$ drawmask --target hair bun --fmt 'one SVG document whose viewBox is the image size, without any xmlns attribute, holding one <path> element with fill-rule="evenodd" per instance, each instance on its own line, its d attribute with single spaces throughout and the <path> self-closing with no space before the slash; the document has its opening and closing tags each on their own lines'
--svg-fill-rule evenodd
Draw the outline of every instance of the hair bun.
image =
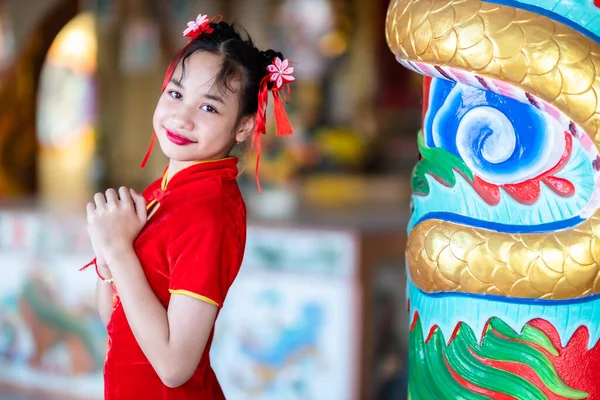
<svg viewBox="0 0 600 400">
<path fill-rule="evenodd" d="M 265 70 L 268 65 L 272 64 L 275 58 L 279 57 L 282 61 L 284 58 L 283 54 L 274 50 L 270 49 L 261 52 L 264 62 L 264 66 Z"/>
<path fill-rule="evenodd" d="M 209 23 L 213 31 L 211 34 L 203 35 L 205 39 L 211 39 L 216 40 L 220 42 L 227 40 L 244 40 L 239 33 L 235 24 L 230 24 L 223 21 Z M 200 36 L 196 39 L 199 40 Z"/>
</svg>

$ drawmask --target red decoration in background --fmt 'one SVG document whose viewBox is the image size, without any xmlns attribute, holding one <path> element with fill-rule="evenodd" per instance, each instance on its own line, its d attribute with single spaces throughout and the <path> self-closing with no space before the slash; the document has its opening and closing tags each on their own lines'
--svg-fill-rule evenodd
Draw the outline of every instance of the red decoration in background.
<svg viewBox="0 0 600 400">
<path fill-rule="evenodd" d="M 476 358 L 481 363 L 497 369 L 507 371 L 521 377 L 530 382 L 545 394 L 548 400 L 564 400 L 565 398 L 556 394 L 549 390 L 541 380 L 536 372 L 532 368 L 521 363 L 498 361 L 482 358 L 471 352 L 474 358 Z M 494 400 L 502 398 L 507 398 L 512 400 L 513 397 L 494 392 L 492 397 Z M 581 390 L 581 384 L 568 385 Z M 548 357 L 552 359 L 552 355 Z M 560 372 L 557 371 L 559 375 L 560 377 Z"/>
<path fill-rule="evenodd" d="M 425 126 L 425 116 L 428 110 L 429 104 L 430 90 L 432 79 L 431 77 L 427 76 L 423 76 L 423 91 L 422 118 L 422 126 Z"/>
<path fill-rule="evenodd" d="M 429 104 L 430 91 L 432 79 L 432 77 L 427 76 L 423 75 L 423 88 L 422 111 L 422 119 L 421 126 L 425 126 L 425 116 L 428 110 Z M 422 153 L 418 152 L 418 159 L 419 161 L 423 159 Z M 445 184 L 443 181 L 439 183 Z"/>
<path fill-rule="evenodd" d="M 501 188 L 514 199 L 520 203 L 529 205 L 533 204 L 539 199 L 540 191 L 540 182 L 542 182 L 558 195 L 565 197 L 569 197 L 575 194 L 575 187 L 569 180 L 552 176 L 565 166 L 569 159 L 572 152 L 572 138 L 569 132 L 565 131 L 565 149 L 558 163 L 551 169 L 535 177 L 523 182 L 516 184 L 508 184 L 498 185 L 487 182 L 476 176 L 473 181 L 472 186 L 482 199 L 491 205 L 498 205 L 501 196 L 499 188 Z"/>
<path fill-rule="evenodd" d="M 588 350 L 588 340 L 589 336 L 587 328 L 583 326 L 577 329 L 571 338 L 566 347 L 562 348 L 559 336 L 555 328 L 547 321 L 540 319 L 535 319 L 528 323 L 528 325 L 535 327 L 545 333 L 550 339 L 553 345 L 558 350 L 559 356 L 548 355 L 561 379 L 569 386 L 587 392 L 590 400 L 600 399 L 600 367 L 600 345 L 596 344 L 593 348 Z M 550 399 L 561 399 L 561 397 L 550 397 Z"/>
<path fill-rule="evenodd" d="M 544 352 L 551 362 L 561 380 L 568 386 L 589 393 L 588 400 L 600 400 L 600 367 L 600 343 L 596 343 L 593 348 L 588 349 L 589 332 L 585 326 L 579 327 L 572 336 L 566 346 L 562 346 L 559 335 L 553 325 L 544 319 L 533 319 L 527 325 L 534 327 L 545 333 L 558 353 L 558 356 L 552 355 L 540 347 L 534 346 Z M 483 364 L 518 375 L 531 382 L 537 387 L 542 390 L 549 400 L 560 400 L 565 398 L 553 393 L 543 384 L 535 371 L 530 367 L 520 363 L 492 360 L 480 357 L 471 350 L 471 355 Z M 479 387 L 467 381 L 455 372 L 446 361 L 447 368 L 457 382 L 473 392 L 488 396 L 495 400 L 512 400 L 512 397 Z M 413 317 L 413 321 L 410 327 L 410 332 L 415 329 L 419 314 L 415 311 Z M 462 324 L 460 321 L 453 332 L 448 344 L 452 342 Z M 427 343 L 438 325 L 433 325 L 428 335 Z M 410 316 L 411 310 L 409 303 L 408 310 Z M 487 324 L 483 331 L 487 331 Z"/>
<path fill-rule="evenodd" d="M 500 200 L 500 191 L 498 186 L 494 184 L 489 183 L 480 179 L 479 177 L 475 176 L 473 181 L 472 186 L 479 196 L 487 203 L 491 205 L 497 205 Z"/>
<path fill-rule="evenodd" d="M 600 0 L 594 0 L 594 4 L 598 7 L 600 7 Z"/>
</svg>

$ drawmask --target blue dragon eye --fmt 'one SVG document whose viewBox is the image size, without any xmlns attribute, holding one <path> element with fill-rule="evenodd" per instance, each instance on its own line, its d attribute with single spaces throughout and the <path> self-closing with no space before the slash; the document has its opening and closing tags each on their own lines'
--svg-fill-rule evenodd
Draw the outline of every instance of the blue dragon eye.
<svg viewBox="0 0 600 400">
<path fill-rule="evenodd" d="M 515 152 L 517 142 L 515 131 L 511 122 L 503 113 L 496 109 L 488 106 L 481 106 L 471 110 L 464 115 L 458 125 L 456 136 L 456 144 L 459 152 L 463 159 L 468 159 L 472 156 L 478 157 L 491 164 L 500 164 L 508 160 Z"/>
<path fill-rule="evenodd" d="M 431 104 L 425 122 L 425 129 L 428 145 L 444 149 L 461 158 L 475 175 L 488 182 L 496 184 L 514 184 L 528 180 L 552 168 L 560 159 L 565 147 L 564 134 L 555 130 L 555 124 L 537 109 L 513 99 L 458 83 L 440 80 L 432 83 Z"/>
<path fill-rule="evenodd" d="M 572 121 L 548 109 L 546 104 L 521 92 L 510 93 L 516 98 L 503 96 L 491 90 L 483 90 L 464 84 L 441 79 L 432 79 L 429 91 L 429 98 L 423 126 L 418 142 L 421 159 L 413 171 L 412 182 L 413 191 L 409 229 L 425 219 L 435 218 L 462 223 L 509 232 L 544 231 L 548 224 L 558 224 L 562 227 L 575 225 L 597 208 L 591 200 L 599 173 L 593 169 L 600 157 L 588 137 L 581 134 Z"/>
</svg>

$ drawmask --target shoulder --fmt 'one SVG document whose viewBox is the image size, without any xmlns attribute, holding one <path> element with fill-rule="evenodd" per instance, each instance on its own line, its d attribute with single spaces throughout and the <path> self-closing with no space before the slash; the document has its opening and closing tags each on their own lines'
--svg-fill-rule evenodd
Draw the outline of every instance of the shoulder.
<svg viewBox="0 0 600 400">
<path fill-rule="evenodd" d="M 216 252 L 221 253 L 225 246 L 229 252 L 238 254 L 236 249 L 242 249 L 246 235 L 246 219 L 245 210 L 241 212 L 222 203 L 209 201 L 194 201 L 193 206 L 183 207 L 170 211 L 169 244 L 170 251 L 177 253 L 183 248 L 193 248 L 195 252 L 203 252 L 207 253 Z"/>
<path fill-rule="evenodd" d="M 184 192 L 174 191 L 168 199 L 171 206 L 170 209 L 176 212 L 186 213 L 192 216 L 219 217 L 225 214 L 239 212 L 240 207 L 245 207 L 241 193 L 235 181 L 220 181 L 211 179 L 203 182 L 188 192 Z"/>
<path fill-rule="evenodd" d="M 168 211 L 172 218 L 172 221 L 178 225 L 178 230 L 193 231 L 197 232 L 207 229 L 217 229 L 237 227 L 246 224 L 246 207 L 238 188 L 225 188 L 220 185 L 207 185 L 205 191 L 197 191 L 186 196 L 182 197 L 177 196 L 168 199 Z"/>
</svg>

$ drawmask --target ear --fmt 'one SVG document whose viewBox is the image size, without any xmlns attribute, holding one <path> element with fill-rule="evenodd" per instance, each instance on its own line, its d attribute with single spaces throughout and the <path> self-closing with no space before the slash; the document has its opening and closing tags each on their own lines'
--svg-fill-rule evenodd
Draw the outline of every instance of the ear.
<svg viewBox="0 0 600 400">
<path fill-rule="evenodd" d="M 237 143 L 242 143 L 251 135 L 254 130 L 255 122 L 255 115 L 247 116 L 242 118 L 236 132 L 235 138 Z"/>
</svg>

